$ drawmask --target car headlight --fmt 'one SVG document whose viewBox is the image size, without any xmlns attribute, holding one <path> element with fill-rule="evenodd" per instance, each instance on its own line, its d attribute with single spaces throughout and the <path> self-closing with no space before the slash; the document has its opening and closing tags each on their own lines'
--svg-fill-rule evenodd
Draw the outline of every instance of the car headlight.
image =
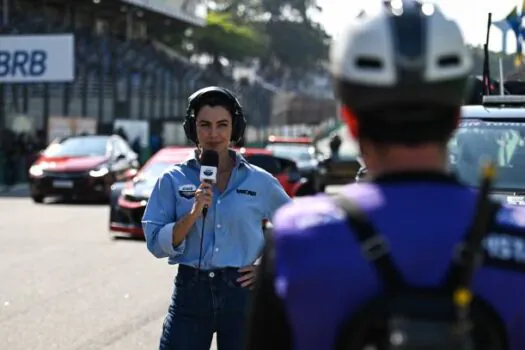
<svg viewBox="0 0 525 350">
<path fill-rule="evenodd" d="M 91 177 L 102 177 L 108 174 L 109 172 L 107 165 L 101 165 L 94 169 L 88 172 Z"/>
<path fill-rule="evenodd" d="M 40 177 L 44 174 L 43 170 L 40 166 L 34 165 L 30 167 L 29 172 L 30 176 L 35 177 Z"/>
</svg>

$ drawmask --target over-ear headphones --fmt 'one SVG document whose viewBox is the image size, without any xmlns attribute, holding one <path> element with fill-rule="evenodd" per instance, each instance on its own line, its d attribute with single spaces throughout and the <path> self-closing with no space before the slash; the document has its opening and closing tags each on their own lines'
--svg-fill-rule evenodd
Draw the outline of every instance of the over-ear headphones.
<svg viewBox="0 0 525 350">
<path fill-rule="evenodd" d="M 243 138 L 246 126 L 246 121 L 243 113 L 241 104 L 231 91 L 225 88 L 215 86 L 211 86 L 199 90 L 192 94 L 188 99 L 188 106 L 186 112 L 185 120 L 183 125 L 185 133 L 188 139 L 197 145 L 198 143 L 196 128 L 196 121 L 195 108 L 199 105 L 203 98 L 212 95 L 218 95 L 226 98 L 231 103 L 233 111 L 232 120 L 232 132 L 231 141 L 235 143 L 239 142 Z"/>
</svg>

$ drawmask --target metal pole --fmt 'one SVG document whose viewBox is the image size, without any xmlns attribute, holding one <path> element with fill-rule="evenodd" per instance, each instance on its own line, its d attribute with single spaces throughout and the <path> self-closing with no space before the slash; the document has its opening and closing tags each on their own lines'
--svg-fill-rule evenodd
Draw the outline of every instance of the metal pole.
<svg viewBox="0 0 525 350">
<path fill-rule="evenodd" d="M 130 7 L 128 7 L 126 14 L 126 38 L 128 41 L 133 39 L 133 9 Z"/>
<path fill-rule="evenodd" d="M 499 59 L 499 74 L 500 80 L 499 78 L 500 95 L 504 95 L 504 79 L 503 66 L 501 56 Z"/>
<path fill-rule="evenodd" d="M 10 25 L 9 24 L 9 15 L 10 9 L 9 4 L 9 0 L 3 0 L 3 22 L 4 26 Z"/>
</svg>

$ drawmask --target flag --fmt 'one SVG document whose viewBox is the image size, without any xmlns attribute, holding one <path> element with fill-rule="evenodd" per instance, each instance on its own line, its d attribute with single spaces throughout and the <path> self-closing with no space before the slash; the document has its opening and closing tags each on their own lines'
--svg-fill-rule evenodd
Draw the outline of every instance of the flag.
<svg viewBox="0 0 525 350">
<path fill-rule="evenodd" d="M 516 68 L 520 68 L 522 66 L 523 62 L 522 55 L 520 54 L 516 54 L 514 61 L 514 65 Z"/>
<path fill-rule="evenodd" d="M 522 27 L 522 21 L 525 15 L 525 0 L 523 0 L 521 6 L 518 12 L 518 6 L 514 7 L 506 17 L 505 20 L 509 25 L 514 33 L 516 38 L 516 52 L 514 62 L 515 67 L 521 67 L 523 60 L 523 49 L 522 44 L 524 37 L 524 32 L 525 28 Z"/>
</svg>

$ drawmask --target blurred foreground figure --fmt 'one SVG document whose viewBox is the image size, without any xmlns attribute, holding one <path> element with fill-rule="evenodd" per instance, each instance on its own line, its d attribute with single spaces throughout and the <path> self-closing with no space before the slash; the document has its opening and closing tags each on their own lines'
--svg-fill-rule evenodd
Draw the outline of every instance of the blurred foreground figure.
<svg viewBox="0 0 525 350">
<path fill-rule="evenodd" d="M 281 208 L 274 217 L 273 245 L 267 245 L 256 286 L 250 321 L 247 349 L 313 349 L 465 350 L 496 349 L 524 350 L 525 344 L 525 210 L 493 204 L 488 195 L 494 174 L 491 167 L 487 168 L 479 191 L 472 190 L 447 173 L 447 143 L 457 126 L 467 80 L 472 68 L 472 61 L 457 23 L 446 18 L 436 6 L 418 1 L 386 1 L 350 20 L 349 25 L 333 45 L 331 52 L 331 67 L 344 121 L 358 143 L 369 173 L 367 181 L 349 185 L 334 197 L 323 195 L 299 199 Z"/>
</svg>

